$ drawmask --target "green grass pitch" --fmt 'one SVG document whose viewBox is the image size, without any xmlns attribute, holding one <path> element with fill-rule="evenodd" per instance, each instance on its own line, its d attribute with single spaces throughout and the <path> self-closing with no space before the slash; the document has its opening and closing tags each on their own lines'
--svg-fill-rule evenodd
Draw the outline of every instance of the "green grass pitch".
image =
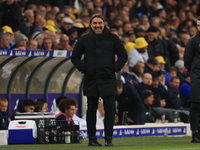
<svg viewBox="0 0 200 150">
<path fill-rule="evenodd" d="M 113 142 L 114 146 L 112 147 L 105 147 L 104 144 L 104 140 L 102 139 L 97 140 L 104 145 L 101 147 L 89 147 L 87 146 L 88 142 L 88 140 L 82 140 L 80 144 L 45 144 L 25 145 L 14 145 L 0 146 L 0 150 L 85 150 L 90 149 L 99 150 L 103 149 L 104 150 L 196 150 L 200 149 L 200 143 L 191 143 L 191 138 L 190 136 L 187 136 L 183 137 L 141 137 L 121 138 L 117 138 L 113 139 Z"/>
</svg>

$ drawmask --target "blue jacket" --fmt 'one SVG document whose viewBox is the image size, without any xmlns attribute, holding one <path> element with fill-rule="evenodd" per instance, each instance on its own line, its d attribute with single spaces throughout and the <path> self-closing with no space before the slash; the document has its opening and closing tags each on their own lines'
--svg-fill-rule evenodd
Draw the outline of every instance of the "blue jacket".
<svg viewBox="0 0 200 150">
<path fill-rule="evenodd" d="M 162 99 L 166 99 L 166 104 L 165 108 L 167 108 L 180 109 L 182 105 L 182 102 L 180 98 L 180 93 L 179 89 L 172 86 L 167 83 L 166 84 L 165 86 L 168 88 L 166 90 L 166 88 L 160 84 L 159 83 L 159 87 L 158 87 L 161 94 Z"/>
<path fill-rule="evenodd" d="M 183 96 L 186 100 L 187 101 L 191 100 L 190 99 L 190 92 L 191 88 L 189 83 L 185 81 L 180 87 L 180 91 Z"/>
<path fill-rule="evenodd" d="M 0 46 L 0 50 L 10 50 L 10 48 L 9 47 L 5 49 L 4 48 Z"/>
</svg>

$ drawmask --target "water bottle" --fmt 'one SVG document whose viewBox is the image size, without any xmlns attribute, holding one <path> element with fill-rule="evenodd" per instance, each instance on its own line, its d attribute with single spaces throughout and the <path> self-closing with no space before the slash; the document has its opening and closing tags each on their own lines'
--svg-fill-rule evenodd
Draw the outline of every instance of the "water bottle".
<svg viewBox="0 0 200 150">
<path fill-rule="evenodd" d="M 164 136 L 167 137 L 168 135 L 168 129 L 165 129 L 164 132 Z"/>
<path fill-rule="evenodd" d="M 83 141 L 84 140 L 88 140 L 88 138 L 87 133 L 82 132 L 81 134 L 82 136 Z"/>
<path fill-rule="evenodd" d="M 175 123 L 179 122 L 178 121 L 178 112 L 177 111 L 173 111 L 174 124 Z"/>
</svg>

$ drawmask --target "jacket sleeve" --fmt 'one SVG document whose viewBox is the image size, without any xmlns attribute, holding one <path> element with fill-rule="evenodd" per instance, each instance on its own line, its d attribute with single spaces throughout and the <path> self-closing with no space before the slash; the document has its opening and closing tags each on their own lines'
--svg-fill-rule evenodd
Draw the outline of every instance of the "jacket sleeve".
<svg viewBox="0 0 200 150">
<path fill-rule="evenodd" d="M 195 54 L 195 50 L 193 40 L 193 38 L 191 38 L 187 41 L 189 42 L 186 44 L 184 56 L 184 64 L 186 68 L 187 68 L 189 72 L 191 71 L 191 67 L 193 59 Z"/>
<path fill-rule="evenodd" d="M 119 38 L 115 35 L 115 43 L 114 48 L 115 54 L 116 54 L 118 58 L 114 65 L 115 71 L 115 72 L 119 72 L 123 67 L 126 62 L 127 62 L 128 56 L 126 51 L 124 47 Z"/>
<path fill-rule="evenodd" d="M 83 38 L 83 37 L 79 39 L 76 44 L 72 53 L 71 60 L 71 61 L 76 68 L 81 72 L 84 73 L 85 69 L 85 62 L 84 64 L 82 60 L 81 62 L 81 58 L 84 53 Z"/>
</svg>

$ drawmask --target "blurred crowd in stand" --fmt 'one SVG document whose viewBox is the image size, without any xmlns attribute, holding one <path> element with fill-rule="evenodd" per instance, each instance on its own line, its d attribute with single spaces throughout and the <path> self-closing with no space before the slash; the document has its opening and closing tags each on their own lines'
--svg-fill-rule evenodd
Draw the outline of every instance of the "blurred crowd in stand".
<svg viewBox="0 0 200 150">
<path fill-rule="evenodd" d="M 126 49 L 128 56 L 128 61 L 121 71 L 121 79 L 117 81 L 116 85 L 118 93 L 116 96 L 116 124 L 120 125 L 125 124 L 143 124 L 146 122 L 155 122 L 161 119 L 171 122 L 177 121 L 189 122 L 190 90 L 190 75 L 184 65 L 184 55 L 185 47 L 189 39 L 197 33 L 196 17 L 200 15 L 200 5 L 198 0 L 55 0 L 0 0 L 0 50 L 65 50 L 72 51 L 80 36 L 87 34 L 90 27 L 90 18 L 94 13 L 102 14 L 106 20 L 106 25 L 112 33 L 118 36 Z M 177 112 L 178 116 L 174 117 Z"/>
</svg>

